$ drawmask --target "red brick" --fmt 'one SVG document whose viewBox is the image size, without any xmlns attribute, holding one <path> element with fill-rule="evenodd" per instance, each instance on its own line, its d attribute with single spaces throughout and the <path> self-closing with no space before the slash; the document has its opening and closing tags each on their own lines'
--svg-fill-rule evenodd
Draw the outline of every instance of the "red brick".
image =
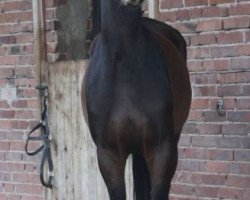
<svg viewBox="0 0 250 200">
<path fill-rule="evenodd" d="M 28 106 L 29 108 L 38 109 L 40 108 L 40 101 L 37 99 L 29 99 L 28 102 Z"/>
<path fill-rule="evenodd" d="M 210 31 L 221 30 L 222 28 L 222 22 L 221 20 L 217 20 L 213 19 L 214 20 L 199 21 L 197 27 L 197 31 L 200 32 Z"/>
<path fill-rule="evenodd" d="M 26 80 L 28 87 L 37 87 L 35 86 L 39 85 L 39 80 L 35 78 L 29 78 Z"/>
<path fill-rule="evenodd" d="M 11 129 L 11 123 L 8 119 L 8 121 L 4 120 L 0 120 L 0 126 L 2 130 Z"/>
<path fill-rule="evenodd" d="M 230 148 L 230 149 L 234 148 L 236 149 L 241 148 L 241 142 L 238 137 L 218 137 L 217 140 L 217 147 L 220 148 Z"/>
<path fill-rule="evenodd" d="M 236 161 L 249 162 L 250 160 L 250 155 L 249 157 L 250 153 L 250 150 L 246 150 L 247 149 L 243 150 L 235 150 L 234 153 L 234 160 Z"/>
<path fill-rule="evenodd" d="M 21 12 L 15 13 L 16 21 L 19 22 L 23 22 L 32 21 L 33 14 L 32 11 L 27 11 L 25 12 Z"/>
<path fill-rule="evenodd" d="M 38 114 L 34 111 L 32 110 L 17 110 L 16 113 L 16 118 L 19 119 L 31 119 L 38 118 Z"/>
<path fill-rule="evenodd" d="M 224 19 L 223 22 L 223 27 L 225 30 L 232 29 L 248 28 L 250 24 L 250 20 L 249 17 L 239 17 L 237 18 L 232 18 Z"/>
<path fill-rule="evenodd" d="M 22 197 L 18 194 L 10 194 L 9 196 L 9 200 L 20 200 L 21 198 Z"/>
<path fill-rule="evenodd" d="M 197 6 L 207 5 L 208 4 L 208 0 L 185 0 L 185 5 L 186 7 Z"/>
<path fill-rule="evenodd" d="M 39 174 L 30 174 L 30 181 L 31 183 L 40 184 L 40 178 Z"/>
<path fill-rule="evenodd" d="M 54 42 L 58 40 L 57 33 L 55 32 L 46 32 L 46 33 L 45 37 L 47 42 Z"/>
<path fill-rule="evenodd" d="M 35 172 L 36 168 L 36 165 L 34 164 L 26 163 L 25 166 L 25 171 L 30 172 Z"/>
<path fill-rule="evenodd" d="M 194 60 L 196 61 L 188 61 L 187 65 L 188 63 L 188 70 L 191 72 L 198 72 L 203 71 L 203 67 L 202 66 L 203 62 L 198 60 Z M 250 75 L 249 76 L 250 78 Z"/>
<path fill-rule="evenodd" d="M 192 146 L 195 147 L 210 147 L 208 148 L 216 147 L 217 145 L 217 137 L 207 136 L 193 136 L 192 139 Z"/>
<path fill-rule="evenodd" d="M 26 121 L 11 121 L 11 127 L 14 129 L 27 129 L 28 127 L 28 122 Z"/>
<path fill-rule="evenodd" d="M 194 123 L 186 123 L 183 128 L 182 134 L 196 134 L 196 124 Z"/>
<path fill-rule="evenodd" d="M 20 2 L 15 1 L 11 2 L 7 2 L 9 1 L 3 3 L 3 12 L 14 11 L 20 10 Z"/>
<path fill-rule="evenodd" d="M 246 135 L 247 133 L 247 125 L 245 124 L 224 124 L 226 125 L 222 125 L 222 134 L 227 135 Z"/>
<path fill-rule="evenodd" d="M 208 71 L 224 71 L 229 69 L 229 60 L 206 60 L 208 61 L 203 61 L 203 68 Z"/>
<path fill-rule="evenodd" d="M 208 108 L 209 102 L 209 100 L 207 99 L 193 99 L 191 107 L 191 109 L 204 109 Z"/>
<path fill-rule="evenodd" d="M 0 199 L 3 200 L 7 200 L 7 194 L 1 193 L 0 194 Z"/>
<path fill-rule="evenodd" d="M 27 99 L 22 99 L 24 100 L 20 99 L 18 100 L 14 100 L 12 103 L 12 107 L 17 108 L 27 108 L 28 107 L 28 103 Z"/>
<path fill-rule="evenodd" d="M 207 161 L 205 166 L 205 170 L 206 172 L 219 174 L 221 173 L 226 174 L 230 173 L 230 163 L 228 162 L 211 161 L 210 161 Z"/>
<path fill-rule="evenodd" d="M 0 78 L 8 78 L 13 77 L 14 73 L 14 70 L 11 68 L 0 68 Z"/>
<path fill-rule="evenodd" d="M 11 34 L 12 33 L 13 25 L 10 25 L 0 24 L 0 31 L 1 35 L 7 34 Z M 0 15 L 1 17 L 1 13 Z"/>
<path fill-rule="evenodd" d="M 203 35 L 196 35 L 191 37 L 191 45 L 196 46 L 205 45 L 214 44 L 216 43 L 216 39 L 214 34 L 207 34 Z"/>
<path fill-rule="evenodd" d="M 202 13 L 202 17 L 224 17 L 228 16 L 228 8 L 224 7 L 207 7 L 203 9 Z"/>
<path fill-rule="evenodd" d="M 230 69 L 241 70 L 248 70 L 250 65 L 250 58 L 248 57 L 244 57 L 242 58 L 232 58 L 230 64 Z"/>
<path fill-rule="evenodd" d="M 244 174 L 249 175 L 250 171 L 250 164 L 248 163 L 244 163 L 240 162 L 236 163 L 236 162 L 232 164 L 232 172 L 235 174 Z"/>
<path fill-rule="evenodd" d="M 246 42 L 249 42 L 250 40 L 250 31 L 246 31 L 244 32 L 245 34 L 245 38 Z"/>
<path fill-rule="evenodd" d="M 191 171 L 192 173 L 192 171 L 196 172 L 198 171 L 203 172 L 205 167 L 205 161 L 195 160 L 182 160 L 182 170 L 187 171 Z"/>
<path fill-rule="evenodd" d="M 28 22 L 29 23 L 14 24 L 13 31 L 15 33 L 21 33 L 19 32 L 23 33 L 27 32 L 31 32 L 33 31 L 33 27 L 32 23 Z"/>
<path fill-rule="evenodd" d="M 250 15 L 250 4 L 238 4 L 235 6 L 230 6 L 229 9 L 229 15 Z"/>
<path fill-rule="evenodd" d="M 195 189 L 195 191 L 197 195 L 197 196 L 202 197 L 212 198 L 216 198 L 218 196 L 218 192 L 219 188 L 215 187 L 209 187 L 201 186 L 197 186 Z"/>
<path fill-rule="evenodd" d="M 179 152 L 181 152 L 180 155 L 182 155 L 182 158 L 189 159 L 198 159 L 202 160 L 206 158 L 207 158 L 207 152 L 205 150 L 197 148 L 186 148 L 181 151 Z"/>
<path fill-rule="evenodd" d="M 6 152 L 5 154 L 6 158 L 5 156 L 6 161 L 22 161 L 23 159 L 23 154 L 19 152 Z"/>
<path fill-rule="evenodd" d="M 216 111 L 204 111 L 203 114 L 203 120 L 206 122 L 221 122 L 226 121 L 226 115 L 224 114 L 220 114 Z"/>
<path fill-rule="evenodd" d="M 224 85 L 222 86 L 218 86 L 217 89 L 217 94 L 219 97 L 230 96 L 241 96 L 242 92 L 241 94 L 241 86 L 239 85 Z"/>
<path fill-rule="evenodd" d="M 7 49 L 7 47 L 0 47 L 0 56 L 2 56 L 6 55 Z"/>
<path fill-rule="evenodd" d="M 250 45 L 249 44 L 245 44 L 243 45 L 237 46 L 237 50 L 236 48 L 237 54 L 239 56 L 250 56 Z"/>
<path fill-rule="evenodd" d="M 18 64 L 21 65 L 34 65 L 35 64 L 35 60 L 34 56 L 31 55 L 27 56 L 26 56 L 22 55 L 24 56 L 19 56 L 18 59 Z"/>
<path fill-rule="evenodd" d="M 189 10 L 179 10 L 181 11 L 177 11 L 176 16 L 177 20 L 183 21 L 184 20 L 189 20 L 190 19 L 189 15 L 190 17 L 189 13 L 190 14 Z"/>
<path fill-rule="evenodd" d="M 209 0 L 209 4 L 211 5 L 224 4 L 229 3 L 233 3 L 236 1 L 234 0 Z"/>
<path fill-rule="evenodd" d="M 242 94 L 245 96 L 250 96 L 250 85 L 243 85 L 242 90 Z"/>
<path fill-rule="evenodd" d="M 222 199 L 241 199 L 243 200 L 243 190 L 235 188 L 224 188 L 220 187 L 219 190 L 219 198 Z"/>
<path fill-rule="evenodd" d="M 12 23 L 16 22 L 16 20 L 15 13 L 0 13 L 0 23 Z"/>
<path fill-rule="evenodd" d="M 195 75 L 194 78 L 194 83 L 195 85 L 204 84 L 208 84 L 206 85 L 213 84 L 217 84 L 219 82 L 218 79 L 218 75 L 216 74 L 198 74 L 200 75 Z"/>
<path fill-rule="evenodd" d="M 170 0 L 163 0 L 161 4 L 161 8 L 165 9 L 174 8 L 179 8 L 183 6 L 182 0 L 176 0 L 174 1 Z"/>
<path fill-rule="evenodd" d="M 5 110 L 0 110 L 0 118 L 5 119 L 10 119 L 15 118 L 15 111 Z"/>
<path fill-rule="evenodd" d="M 19 151 L 23 151 L 25 147 L 25 141 L 10 141 L 10 150 Z"/>
<path fill-rule="evenodd" d="M 250 189 L 244 189 L 243 194 L 243 198 L 241 198 L 245 200 L 246 199 L 247 200 L 249 198 L 250 194 Z"/>
<path fill-rule="evenodd" d="M 16 182 L 25 183 L 29 183 L 30 182 L 30 178 L 29 174 L 21 173 L 13 173 L 13 181 Z"/>
<path fill-rule="evenodd" d="M 14 56 L 0 56 L 0 65 L 13 65 L 17 64 L 18 57 Z"/>
<path fill-rule="evenodd" d="M 6 139 L 9 140 L 23 140 L 23 132 L 21 131 L 17 131 L 11 130 L 11 132 L 6 132 Z"/>
<path fill-rule="evenodd" d="M 16 36 L 17 42 L 17 43 L 21 44 L 22 43 L 33 43 L 34 41 L 34 34 L 32 33 L 26 33 L 24 34 L 18 35 Z"/>
<path fill-rule="evenodd" d="M 221 133 L 221 125 L 211 124 L 197 124 L 197 130 L 198 134 L 209 134 L 216 135 Z"/>
<path fill-rule="evenodd" d="M 193 196 L 194 194 L 194 186 L 192 185 L 187 185 L 177 184 L 179 185 L 172 184 L 172 185 L 171 189 L 172 193 L 177 194 L 184 194 Z"/>
<path fill-rule="evenodd" d="M 202 119 L 202 111 L 196 111 L 198 110 L 194 111 L 192 110 L 189 112 L 188 121 L 201 121 Z"/>
<path fill-rule="evenodd" d="M 245 98 L 243 99 L 237 99 L 236 102 L 236 106 L 237 110 L 250 110 L 250 98 Z"/>
<path fill-rule="evenodd" d="M 56 18 L 55 14 L 56 16 L 55 9 L 47 9 L 45 12 L 45 19 L 48 20 L 52 20 L 56 19 Z"/>
<path fill-rule="evenodd" d="M 191 143 L 191 137 L 190 136 L 182 135 L 179 142 L 179 146 L 182 147 L 189 147 Z"/>
<path fill-rule="evenodd" d="M 228 33 L 222 32 L 224 33 L 220 33 L 216 35 L 217 43 L 220 44 L 225 44 L 238 43 L 242 43 L 243 41 L 243 33 L 241 32 L 232 32 Z"/>
<path fill-rule="evenodd" d="M 216 90 L 215 86 L 195 86 L 193 89 L 194 96 L 200 97 L 203 96 L 214 96 L 216 94 Z"/>
<path fill-rule="evenodd" d="M 228 120 L 231 122 L 250 122 L 250 111 L 230 111 L 232 112 L 228 112 Z"/>
<path fill-rule="evenodd" d="M 211 56 L 214 58 L 218 58 L 233 57 L 237 55 L 236 51 L 236 47 L 234 46 L 218 46 L 214 47 L 211 47 Z"/>
<path fill-rule="evenodd" d="M 209 49 L 210 48 L 199 47 L 201 48 L 189 48 L 187 53 L 188 55 L 187 54 L 188 59 L 193 59 L 202 58 L 206 58 L 211 57 L 211 55 Z"/>
<path fill-rule="evenodd" d="M 57 1 L 56 0 L 46 0 L 44 1 L 45 8 L 50 8 L 56 6 L 56 3 Z M 59 1 L 58 1 L 59 2 Z"/>
<path fill-rule="evenodd" d="M 246 76 L 246 79 L 247 83 L 250 83 L 250 72 L 245 72 Z"/>
<path fill-rule="evenodd" d="M 208 159 L 210 160 L 225 161 L 233 161 L 233 150 L 228 150 L 222 149 L 224 150 L 218 149 L 210 149 L 208 153 Z"/>
<path fill-rule="evenodd" d="M 24 184 L 20 185 L 16 185 L 16 192 L 20 193 L 33 194 L 41 194 L 42 190 L 42 187 L 41 186 L 33 185 Z"/>
<path fill-rule="evenodd" d="M 9 141 L 0 141 L 0 151 L 6 150 L 4 151 L 6 151 L 10 149 L 10 145 Z"/>
<path fill-rule="evenodd" d="M 13 193 L 15 188 L 15 185 L 13 184 L 8 183 L 4 183 L 4 191 L 9 193 Z"/>
<path fill-rule="evenodd" d="M 202 14 L 202 9 L 198 7 L 194 7 L 196 8 L 190 8 L 190 19 L 197 19 L 201 18 Z"/>
<path fill-rule="evenodd" d="M 242 148 L 245 149 L 250 149 L 250 138 L 248 137 L 244 138 L 242 140 Z"/>
<path fill-rule="evenodd" d="M 3 44 L 15 44 L 17 42 L 16 37 L 17 36 L 0 36 L 0 42 L 1 46 Z"/>
<path fill-rule="evenodd" d="M 175 22 L 177 20 L 176 15 L 176 13 L 170 12 L 162 12 L 158 15 L 160 16 L 158 17 L 160 21 L 167 22 Z"/>
<path fill-rule="evenodd" d="M 246 177 L 234 176 L 228 176 L 228 178 L 226 182 L 226 186 L 228 186 L 238 188 L 249 188 L 250 182 L 250 177 Z"/>
<path fill-rule="evenodd" d="M 246 78 L 247 80 L 246 73 L 242 72 L 236 72 L 234 73 L 228 73 L 220 74 L 219 77 L 220 77 L 219 80 L 220 84 L 225 84 L 240 83 L 246 83 Z"/>
</svg>

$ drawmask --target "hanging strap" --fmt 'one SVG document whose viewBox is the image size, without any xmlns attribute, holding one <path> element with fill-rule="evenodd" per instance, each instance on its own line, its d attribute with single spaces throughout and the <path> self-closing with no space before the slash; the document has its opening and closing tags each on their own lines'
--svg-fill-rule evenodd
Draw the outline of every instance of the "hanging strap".
<svg viewBox="0 0 250 200">
<path fill-rule="evenodd" d="M 29 132 L 25 147 L 26 154 L 30 156 L 34 156 L 43 151 L 42 162 L 41 160 L 40 171 L 40 180 L 43 186 L 47 188 L 52 188 L 53 172 L 53 165 L 50 146 L 51 140 L 50 129 L 49 131 L 47 112 L 47 103 L 46 105 L 48 93 L 48 88 L 43 86 L 36 87 L 40 92 L 42 100 L 43 100 L 42 109 L 43 109 L 41 118 L 42 118 L 40 122 Z M 44 143 L 36 150 L 32 152 L 28 151 L 29 142 L 31 141 L 41 141 Z M 46 161 L 48 164 L 48 178 L 47 182 L 45 181 L 44 176 L 45 165 Z M 32 136 L 32 133 L 39 129 L 41 129 L 41 136 Z"/>
</svg>

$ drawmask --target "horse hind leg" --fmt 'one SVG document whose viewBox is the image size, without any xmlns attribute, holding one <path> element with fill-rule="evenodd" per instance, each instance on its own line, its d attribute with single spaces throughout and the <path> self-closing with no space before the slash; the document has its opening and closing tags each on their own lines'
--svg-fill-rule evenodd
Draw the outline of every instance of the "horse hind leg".
<svg viewBox="0 0 250 200">
<path fill-rule="evenodd" d="M 97 147 L 97 150 L 98 162 L 100 170 L 106 184 L 110 198 L 110 200 L 126 200 L 125 177 L 124 179 L 126 160 L 126 156 L 122 157 L 114 155 L 111 151 L 108 150 L 101 147 Z"/>
<path fill-rule="evenodd" d="M 148 162 L 149 169 L 151 176 L 151 185 L 152 189 L 151 194 L 151 199 L 154 200 L 169 200 L 169 193 L 172 179 L 174 175 L 177 165 L 178 156 L 177 143 L 178 140 L 173 136 L 173 138 L 169 138 L 164 141 L 163 143 L 158 146 L 154 148 L 154 154 L 153 158 L 149 161 Z"/>
</svg>

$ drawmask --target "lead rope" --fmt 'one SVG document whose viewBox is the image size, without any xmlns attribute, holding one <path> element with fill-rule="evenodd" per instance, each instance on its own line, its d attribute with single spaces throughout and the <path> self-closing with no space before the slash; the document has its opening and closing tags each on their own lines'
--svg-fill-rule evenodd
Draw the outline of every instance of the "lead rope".
<svg viewBox="0 0 250 200">
<path fill-rule="evenodd" d="M 52 188 L 52 182 L 54 173 L 53 172 L 53 164 L 51 154 L 50 144 L 51 142 L 51 137 L 49 128 L 48 124 L 47 107 L 48 87 L 46 86 L 40 86 L 35 88 L 39 90 L 42 101 L 42 110 L 41 121 L 29 132 L 25 147 L 26 154 L 30 156 L 34 156 L 43 151 L 42 162 L 41 160 L 40 171 L 40 180 L 43 186 L 47 188 Z M 36 150 L 32 152 L 28 152 L 29 141 L 43 141 L 43 143 L 41 147 L 40 147 Z M 48 166 L 48 178 L 47 183 L 44 179 L 44 174 L 45 164 L 47 160 Z M 33 132 L 34 132 L 39 129 L 41 129 L 41 136 L 31 136 Z"/>
</svg>

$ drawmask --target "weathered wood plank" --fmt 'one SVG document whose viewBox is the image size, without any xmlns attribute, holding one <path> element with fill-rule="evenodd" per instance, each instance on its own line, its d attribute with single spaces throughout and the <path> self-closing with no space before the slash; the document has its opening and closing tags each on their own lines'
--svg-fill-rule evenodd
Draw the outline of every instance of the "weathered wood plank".
<svg viewBox="0 0 250 200">
<path fill-rule="evenodd" d="M 52 137 L 52 152 L 55 174 L 52 191 L 46 190 L 46 196 L 45 194 L 47 200 L 109 200 L 107 190 L 99 171 L 96 155 L 96 148 L 93 142 L 83 116 L 81 106 L 81 87 L 82 81 L 86 67 L 88 61 L 82 61 L 72 62 L 64 62 L 49 64 L 49 114 L 50 126 Z M 132 172 L 131 167 L 132 162 L 130 160 L 127 165 L 126 169 L 127 197 L 128 200 L 132 200 L 133 193 L 132 184 L 133 186 L 133 181 L 131 177 Z"/>
</svg>

